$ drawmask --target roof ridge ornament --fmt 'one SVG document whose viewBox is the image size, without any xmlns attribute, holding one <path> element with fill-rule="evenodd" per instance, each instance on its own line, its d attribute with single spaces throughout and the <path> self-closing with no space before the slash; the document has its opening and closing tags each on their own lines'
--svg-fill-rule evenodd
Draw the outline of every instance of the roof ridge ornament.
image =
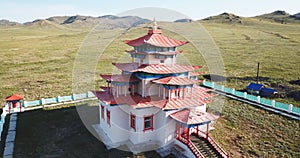
<svg viewBox="0 0 300 158">
<path fill-rule="evenodd" d="M 157 30 L 157 23 L 155 17 L 153 19 L 153 28 L 151 29 L 156 30 Z"/>
</svg>

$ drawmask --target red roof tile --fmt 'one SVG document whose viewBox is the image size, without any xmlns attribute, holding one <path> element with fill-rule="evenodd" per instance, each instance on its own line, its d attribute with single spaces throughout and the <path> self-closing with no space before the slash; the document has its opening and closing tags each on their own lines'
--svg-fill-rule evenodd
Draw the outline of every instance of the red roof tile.
<svg viewBox="0 0 300 158">
<path fill-rule="evenodd" d="M 166 74 L 177 73 L 188 72 L 193 71 L 202 67 L 203 66 L 189 66 L 174 64 L 175 65 L 157 64 L 144 65 L 146 64 L 140 65 L 137 63 L 114 63 L 112 64 L 121 70 L 131 72 L 143 72 L 157 74 Z"/>
<path fill-rule="evenodd" d="M 198 76 L 202 74 L 204 74 L 204 72 L 190 72 L 190 76 Z"/>
<path fill-rule="evenodd" d="M 126 51 L 127 53 L 132 54 L 155 54 L 166 55 L 170 55 L 179 54 L 183 52 L 182 50 L 177 51 L 163 52 L 145 52 L 133 50 L 129 50 L 131 51 Z"/>
<path fill-rule="evenodd" d="M 109 82 L 133 82 L 139 81 L 140 80 L 133 75 L 126 75 L 118 74 L 110 75 L 106 75 L 100 74 L 101 77 L 105 80 Z"/>
<path fill-rule="evenodd" d="M 185 109 L 180 111 L 179 111 L 172 114 L 170 116 L 174 119 L 180 122 L 188 125 L 197 124 L 206 123 L 218 119 L 218 116 L 211 113 L 204 112 L 198 111 L 195 109 Z"/>
<path fill-rule="evenodd" d="M 195 83 L 199 83 L 198 82 L 197 80 L 193 80 L 185 77 L 175 77 L 169 76 L 171 77 L 160 78 L 162 79 L 153 80 L 152 82 L 161 84 L 172 85 L 190 85 Z"/>
<path fill-rule="evenodd" d="M 15 101 L 23 99 L 23 96 L 18 95 L 14 94 L 13 95 L 6 97 L 6 99 L 4 100 L 9 101 Z"/>
<path fill-rule="evenodd" d="M 189 43 L 186 41 L 182 41 L 173 39 L 163 35 L 161 31 L 162 30 L 149 30 L 148 34 L 139 38 L 132 40 L 126 40 L 125 43 L 131 46 L 139 46 L 144 44 L 148 44 L 159 47 L 175 47 L 183 45 Z"/>
<path fill-rule="evenodd" d="M 161 97 L 155 96 L 141 97 L 141 96 L 137 94 L 117 97 L 109 93 L 109 91 L 94 92 L 95 96 L 100 100 L 106 103 L 107 104 L 120 104 L 120 105 L 124 104 L 137 108 L 154 107 L 154 106 L 159 108 L 163 110 L 180 109 L 190 107 L 194 107 L 202 105 L 210 102 L 212 101 L 208 99 L 214 95 L 205 92 L 209 91 L 210 90 L 202 87 L 197 87 L 195 88 L 194 88 L 192 96 L 191 95 L 187 95 L 184 99 L 162 99 Z"/>
</svg>

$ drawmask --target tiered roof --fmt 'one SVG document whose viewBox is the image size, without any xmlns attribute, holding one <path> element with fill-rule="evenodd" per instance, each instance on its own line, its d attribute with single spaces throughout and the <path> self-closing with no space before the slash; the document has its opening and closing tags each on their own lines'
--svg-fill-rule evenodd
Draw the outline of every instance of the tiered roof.
<svg viewBox="0 0 300 158">
<path fill-rule="evenodd" d="M 201 124 L 208 123 L 210 122 L 218 119 L 218 116 L 211 113 L 197 111 L 197 109 L 185 109 L 180 111 L 179 111 L 172 114 L 170 116 L 174 119 L 180 122 L 188 125 Z"/>
<path fill-rule="evenodd" d="M 136 108 L 157 107 L 163 110 L 181 109 L 183 108 L 194 107 L 206 104 L 211 102 L 210 98 L 214 95 L 207 93 L 207 92 L 211 90 L 201 87 L 195 87 L 192 94 L 187 94 L 184 99 L 177 99 L 173 98 L 169 100 L 170 99 L 161 99 L 163 98 L 157 96 L 153 96 L 143 97 L 137 94 L 125 96 L 119 96 L 117 97 L 109 93 L 109 91 L 94 92 L 97 98 L 103 102 L 107 104 L 112 104 L 127 105 Z M 109 90 L 106 88 L 102 89 L 105 90 Z"/>
<path fill-rule="evenodd" d="M 186 77 L 175 77 L 169 76 L 171 77 L 160 78 L 162 79 L 153 80 L 152 82 L 160 84 L 171 85 L 189 85 L 200 82 L 197 80 L 193 80 Z"/>
<path fill-rule="evenodd" d="M 114 63 L 112 64 L 118 68 L 118 69 L 129 72 L 143 72 L 155 74 L 165 74 L 180 73 L 193 71 L 198 69 L 202 67 L 203 66 L 189 66 L 174 64 L 175 65 L 159 64 L 150 64 L 148 65 L 144 64 L 140 65 L 139 63 Z"/>
<path fill-rule="evenodd" d="M 144 44 L 148 44 L 159 47 L 175 47 L 183 45 L 189 43 L 186 41 L 182 41 L 173 39 L 168 37 L 164 35 L 163 35 L 161 30 L 149 30 L 147 35 L 141 37 L 136 39 L 130 40 L 126 40 L 125 43 L 131 46 L 139 46 Z"/>
<path fill-rule="evenodd" d="M 101 75 L 103 74 L 99 75 L 105 80 L 108 82 L 136 82 L 140 80 L 133 75 L 124 75 L 120 74 L 106 75 Z"/>
</svg>

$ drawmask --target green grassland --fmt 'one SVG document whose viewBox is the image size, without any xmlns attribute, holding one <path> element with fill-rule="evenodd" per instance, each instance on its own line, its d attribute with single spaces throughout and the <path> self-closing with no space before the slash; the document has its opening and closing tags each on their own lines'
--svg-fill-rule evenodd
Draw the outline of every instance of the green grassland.
<svg viewBox="0 0 300 158">
<path fill-rule="evenodd" d="M 89 30 L 80 29 L 46 28 L 9 27 L 11 28 L 0 28 L 0 62 L 0 97 L 4 99 L 0 102 L 3 106 L 5 97 L 14 93 L 22 94 L 28 100 L 67 95 L 72 94 L 72 75 L 76 53 L 85 51 L 97 53 L 104 46 L 100 45 L 103 36 L 110 34 L 116 34 L 117 38 L 111 43 L 100 56 L 96 56 L 99 61 L 95 71 L 95 81 L 96 88 L 104 83 L 97 74 L 102 73 L 117 72 L 110 62 L 119 62 L 129 59 L 129 55 L 123 51 L 132 49 L 121 41 L 138 37 L 146 34 L 147 28 L 134 28 L 128 31 L 122 30 L 96 30 L 89 35 Z M 200 21 L 215 41 L 220 51 L 224 61 L 228 86 L 241 90 L 250 82 L 255 81 L 257 61 L 261 63 L 260 81 L 269 87 L 276 88 L 280 93 L 280 98 L 274 98 L 277 100 L 299 106 L 300 81 L 300 55 L 300 24 L 280 24 L 248 18 L 243 20 L 243 24 L 217 23 L 206 21 Z M 285 156 L 290 157 L 299 156 L 300 142 L 299 133 L 300 129 L 299 122 L 267 112 L 233 100 L 226 100 L 221 119 L 218 120 L 212 134 L 221 145 L 235 157 L 242 155 L 254 157 L 270 156 L 279 157 Z M 196 51 L 192 44 L 188 44 L 178 49 L 185 50 L 178 62 L 183 63 L 185 58 L 193 65 L 207 65 L 200 53 Z M 185 39 L 174 33 L 164 29 L 164 33 L 178 39 Z M 208 73 L 208 68 L 204 67 L 201 71 Z"/>
</svg>

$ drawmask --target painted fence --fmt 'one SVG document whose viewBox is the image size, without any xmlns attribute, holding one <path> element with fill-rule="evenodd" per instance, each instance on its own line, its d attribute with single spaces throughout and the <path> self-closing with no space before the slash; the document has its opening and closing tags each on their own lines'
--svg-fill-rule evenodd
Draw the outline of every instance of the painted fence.
<svg viewBox="0 0 300 158">
<path fill-rule="evenodd" d="M 95 97 L 95 95 L 91 92 L 86 92 L 88 93 L 74 94 L 73 94 L 69 96 L 59 96 L 55 98 L 47 98 L 45 99 L 43 98 L 39 100 L 29 101 L 24 101 L 24 105 L 25 109 L 27 107 L 39 106 L 43 105 L 59 103 L 72 101 L 81 100 L 83 99 Z"/>
<path fill-rule="evenodd" d="M 45 99 L 43 98 L 39 100 L 28 101 L 24 101 L 24 105 L 25 109 L 27 108 L 38 106 L 53 104 L 59 103 L 70 102 L 85 99 L 92 98 L 96 96 L 91 92 L 86 92 L 88 93 L 74 94 L 73 94 L 69 96 L 60 96 L 53 98 L 47 98 Z M 6 103 L 3 109 L 3 113 L 1 114 L 0 127 L 0 135 L 2 134 L 3 128 L 5 122 L 5 118 L 6 114 L 11 112 L 7 104 Z M 20 109 L 18 108 L 13 111 L 14 112 L 23 112 L 24 110 L 24 109 Z M 1 140 L 1 135 L 0 137 L 0 142 Z"/>
<path fill-rule="evenodd" d="M 252 94 L 247 94 L 247 92 L 243 92 L 237 91 L 233 88 L 229 88 L 222 85 L 218 85 L 213 82 L 211 82 L 204 80 L 203 83 L 203 85 L 229 94 L 242 98 L 259 103 L 276 109 L 286 111 L 290 113 L 296 114 L 296 115 L 300 116 L 300 109 L 299 107 L 295 107 L 291 104 L 287 104 L 268 99 L 262 98 L 260 96 L 250 95 Z"/>
</svg>

